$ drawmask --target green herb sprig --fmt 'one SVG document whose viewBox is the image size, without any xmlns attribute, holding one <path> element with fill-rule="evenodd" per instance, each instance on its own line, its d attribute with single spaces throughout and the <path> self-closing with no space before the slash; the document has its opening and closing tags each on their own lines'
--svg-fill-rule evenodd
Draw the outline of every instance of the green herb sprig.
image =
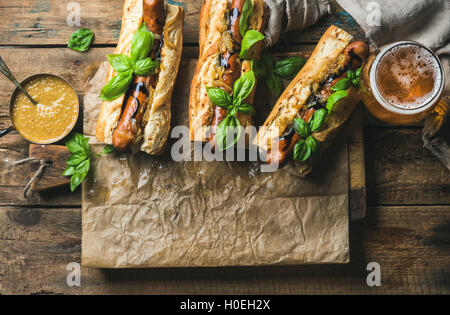
<svg viewBox="0 0 450 315">
<path fill-rule="evenodd" d="M 338 83 L 329 88 L 335 92 L 328 98 L 326 107 L 330 113 L 338 101 L 348 96 L 348 89 L 352 86 L 358 87 L 360 83 L 360 79 L 362 68 L 362 66 L 355 71 L 351 70 L 346 72 L 346 77 L 341 79 Z"/>
<path fill-rule="evenodd" d="M 314 114 L 309 123 L 306 123 L 302 118 L 296 118 L 294 121 L 294 129 L 296 133 L 300 135 L 303 138 L 297 142 L 294 149 L 294 160 L 301 161 L 303 162 L 308 160 L 311 156 L 318 152 L 320 148 L 320 142 L 311 134 L 321 129 L 324 122 L 327 116 L 327 111 L 324 109 L 318 109 Z"/>
<path fill-rule="evenodd" d="M 159 61 L 148 57 L 149 53 L 153 50 L 154 44 L 154 36 L 152 32 L 147 29 L 145 23 L 142 23 L 133 37 L 130 56 L 122 54 L 117 54 L 107 55 L 107 59 L 113 68 L 118 74 L 107 83 L 103 88 L 100 94 L 100 98 L 107 101 L 112 101 L 125 93 L 128 89 L 133 79 L 133 75 L 144 76 L 148 76 L 154 74 L 159 67 Z"/>
<path fill-rule="evenodd" d="M 286 79 L 291 79 L 295 77 L 305 64 L 307 60 L 301 57 L 291 57 L 275 62 L 272 56 L 268 51 L 264 51 L 261 60 L 252 60 L 252 66 L 253 70 L 258 78 L 265 78 L 266 84 L 274 96 L 279 96 L 281 93 L 282 84 L 281 83 L 281 78 Z"/>
<path fill-rule="evenodd" d="M 94 34 L 90 29 L 86 28 L 80 28 L 72 34 L 67 45 L 70 49 L 81 52 L 84 52 L 88 50 L 93 40 L 94 36 Z"/>
<path fill-rule="evenodd" d="M 259 32 L 255 30 L 249 30 L 250 18 L 253 12 L 253 5 L 251 0 L 246 0 L 243 7 L 241 17 L 239 24 L 240 33 L 242 37 L 241 49 L 239 57 L 241 59 L 252 59 L 251 52 L 251 48 L 258 42 L 264 39 L 266 37 Z"/>
<path fill-rule="evenodd" d="M 70 187 L 72 193 L 79 186 L 87 175 L 89 171 L 91 164 L 91 160 L 92 156 L 88 142 L 90 138 L 84 137 L 82 134 L 76 133 L 65 144 L 68 150 L 72 153 L 66 162 L 67 166 L 65 170 L 62 174 L 64 176 L 71 176 Z M 112 145 L 106 145 L 102 152 L 94 156 L 100 156 L 104 154 L 111 154 L 117 151 Z"/>
<path fill-rule="evenodd" d="M 217 106 L 227 109 L 227 115 L 223 121 L 217 126 L 216 136 L 217 144 L 220 151 L 223 151 L 235 145 L 241 135 L 241 125 L 237 117 L 237 113 L 241 112 L 248 115 L 253 115 L 255 111 L 252 105 L 245 103 L 245 101 L 249 96 L 253 90 L 255 85 L 255 76 L 252 70 L 241 76 L 235 83 L 233 87 L 233 94 L 231 96 L 222 89 L 213 87 L 207 87 L 207 93 L 212 103 Z M 227 138 L 230 130 L 234 135 L 234 138 L 231 140 Z M 237 129 L 238 131 L 237 135 L 233 132 Z"/>
</svg>

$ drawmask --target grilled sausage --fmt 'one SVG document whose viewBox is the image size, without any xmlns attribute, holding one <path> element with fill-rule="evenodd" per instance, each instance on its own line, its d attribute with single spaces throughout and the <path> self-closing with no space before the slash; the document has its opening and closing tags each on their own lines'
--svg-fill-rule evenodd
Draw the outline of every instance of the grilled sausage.
<svg viewBox="0 0 450 315">
<path fill-rule="evenodd" d="M 231 7 L 229 26 L 229 31 L 232 37 L 232 38 L 237 45 L 240 45 L 242 41 L 242 37 L 240 33 L 240 31 L 239 24 L 242 13 L 243 7 L 245 3 L 246 0 L 233 0 Z"/>
<path fill-rule="evenodd" d="M 141 128 L 142 121 L 147 108 L 147 102 L 149 95 L 149 86 L 156 87 L 158 74 L 154 74 L 146 77 L 140 76 L 135 77 L 130 90 L 125 99 L 124 106 L 122 112 L 121 117 L 113 134 L 113 143 L 114 147 L 121 151 L 129 150 Z M 143 5 L 143 20 L 152 33 L 157 35 L 162 36 L 165 18 L 164 4 L 164 0 L 144 0 Z M 161 44 L 159 40 L 155 39 L 154 47 L 149 56 L 153 58 L 159 58 Z"/>
<path fill-rule="evenodd" d="M 221 54 L 220 59 L 221 66 L 225 67 L 225 71 L 222 77 L 222 81 L 228 86 L 232 88 L 236 80 L 240 77 L 241 71 L 238 53 L 232 54 L 228 51 Z M 239 46 L 242 40 L 240 33 L 239 23 L 245 1 L 246 0 L 233 0 L 231 7 L 229 26 L 229 31 L 233 40 L 234 44 L 233 46 Z M 211 130 L 208 139 L 211 145 L 213 151 L 218 143 L 215 142 L 217 127 L 227 115 L 226 109 L 216 106 L 213 118 L 211 124 Z"/>
<path fill-rule="evenodd" d="M 301 139 L 300 135 L 294 132 L 292 136 L 284 137 L 279 140 L 269 151 L 267 155 L 266 162 L 269 164 L 276 164 L 281 165 L 285 163 L 289 155 L 294 149 L 297 142 Z M 301 118 L 306 122 L 309 123 L 315 111 L 316 110 L 312 108 L 307 110 L 303 113 Z"/>
<path fill-rule="evenodd" d="M 370 50 L 369 46 L 364 42 L 362 41 L 355 41 L 348 45 L 345 50 L 344 54 L 346 57 L 346 63 L 352 62 L 351 63 L 351 69 L 354 70 L 358 69 L 368 57 Z M 353 58 L 351 57 L 356 57 L 357 58 Z"/>
</svg>

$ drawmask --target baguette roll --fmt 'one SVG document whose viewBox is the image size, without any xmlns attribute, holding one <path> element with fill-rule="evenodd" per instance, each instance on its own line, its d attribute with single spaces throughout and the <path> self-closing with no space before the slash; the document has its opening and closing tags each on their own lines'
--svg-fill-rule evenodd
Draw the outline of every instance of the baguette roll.
<svg viewBox="0 0 450 315">
<path fill-rule="evenodd" d="M 238 53 L 235 48 L 233 39 L 229 31 L 229 18 L 231 9 L 232 1 L 228 0 L 204 0 L 200 15 L 200 44 L 199 59 L 191 86 L 189 102 L 189 119 L 190 137 L 191 141 L 199 141 L 204 142 L 208 141 L 213 119 L 214 119 L 216 106 L 210 100 L 206 88 L 211 87 L 221 88 L 231 95 L 233 86 L 226 83 L 223 79 L 225 70 L 221 63 L 221 54 L 228 53 Z M 249 29 L 261 31 L 263 23 L 264 4 L 262 0 L 252 0 L 253 8 L 253 13 L 250 18 Z M 238 57 L 237 61 L 241 74 L 251 70 L 251 60 L 240 60 Z M 243 128 L 249 127 L 252 123 L 250 116 L 239 113 L 237 116 Z M 252 49 L 254 56 L 258 59 L 262 48 L 261 43 L 257 43 Z"/>
<path fill-rule="evenodd" d="M 255 138 L 253 143 L 268 153 L 267 162 L 270 164 L 274 163 L 283 164 L 287 159 L 288 155 L 292 155 L 296 143 L 303 138 L 293 130 L 294 119 L 300 118 L 308 124 L 317 110 L 325 107 L 327 100 L 333 92 L 330 88 L 346 77 L 347 71 L 359 68 L 365 61 L 369 52 L 368 46 L 363 42 L 352 42 L 353 36 L 335 26 L 331 26 L 323 35 L 308 61 L 280 97 L 269 116 Z M 302 177 L 310 173 L 319 156 L 328 146 L 349 117 L 360 101 L 359 90 L 352 84 L 347 90 L 347 96 L 339 100 L 328 113 L 320 129 L 310 134 L 320 143 L 319 151 L 304 162 L 296 162 L 294 166 Z"/>
<path fill-rule="evenodd" d="M 156 86 L 147 85 L 148 95 L 144 103 L 145 109 L 142 120 L 137 127 L 137 131 L 132 141 L 132 150 L 137 151 L 141 150 L 149 154 L 161 154 L 165 147 L 170 128 L 171 114 L 171 97 L 180 62 L 182 50 L 182 37 L 184 18 L 184 11 L 181 7 L 164 3 L 165 16 L 163 29 L 162 44 L 160 51 L 160 66 L 155 75 L 156 79 Z M 130 56 L 133 36 L 144 21 L 144 2 L 153 0 L 125 0 L 122 19 L 122 27 L 118 44 L 113 54 L 124 54 Z M 97 125 L 96 136 L 102 143 L 113 144 L 113 134 L 123 113 L 125 101 L 129 93 L 127 93 L 112 101 L 103 101 Z M 107 83 L 118 73 L 109 65 L 106 79 Z"/>
</svg>

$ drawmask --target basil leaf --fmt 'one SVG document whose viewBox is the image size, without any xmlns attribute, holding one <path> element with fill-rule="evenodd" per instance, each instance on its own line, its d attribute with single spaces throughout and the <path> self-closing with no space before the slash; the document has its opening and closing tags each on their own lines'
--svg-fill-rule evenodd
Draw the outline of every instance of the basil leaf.
<svg viewBox="0 0 450 315">
<path fill-rule="evenodd" d="M 150 58 L 146 58 L 137 61 L 135 66 L 134 69 L 134 73 L 139 76 L 148 76 L 154 74 L 156 70 L 159 66 L 159 61 L 155 60 L 153 60 Z"/>
<path fill-rule="evenodd" d="M 90 168 L 90 159 L 87 159 L 79 164 L 75 169 L 75 171 L 76 173 L 84 175 L 83 177 L 86 176 Z"/>
<path fill-rule="evenodd" d="M 133 76 L 133 72 L 130 70 L 125 72 L 120 73 L 109 81 L 102 89 L 100 94 L 100 98 L 107 101 L 111 101 L 116 99 L 127 91 L 132 81 Z"/>
<path fill-rule="evenodd" d="M 273 70 L 274 65 L 274 61 L 272 55 L 266 50 L 264 50 L 262 54 L 261 60 L 263 61 L 266 66 L 267 70 L 270 72 L 274 71 Z"/>
<path fill-rule="evenodd" d="M 130 57 L 133 63 L 135 63 L 142 59 L 147 58 L 154 45 L 154 38 L 153 33 L 148 30 L 145 21 L 140 26 L 135 34 L 134 34 L 132 42 L 131 49 Z"/>
<path fill-rule="evenodd" d="M 116 150 L 114 146 L 112 145 L 106 145 L 104 148 L 97 156 L 100 156 L 104 154 L 112 154 L 116 152 Z"/>
<path fill-rule="evenodd" d="M 351 82 L 355 87 L 359 87 L 360 82 L 360 78 L 356 78 L 351 81 Z"/>
<path fill-rule="evenodd" d="M 72 153 L 83 152 L 83 142 L 79 141 L 78 140 L 77 134 L 74 135 L 74 136 L 67 141 L 66 140 L 65 144 L 68 150 Z"/>
<path fill-rule="evenodd" d="M 281 77 L 289 79 L 295 77 L 297 74 L 306 63 L 306 59 L 301 57 L 292 57 L 277 62 L 274 67 L 274 69 L 275 73 L 279 75 Z"/>
<path fill-rule="evenodd" d="M 348 72 L 347 70 L 347 75 L 346 75 L 348 79 L 352 80 L 353 79 L 356 77 L 355 71 L 351 70 L 349 70 Z"/>
<path fill-rule="evenodd" d="M 320 148 L 320 143 L 317 139 L 312 136 L 308 137 L 306 141 L 305 140 L 306 145 L 310 148 L 311 152 L 311 154 L 314 154 L 318 152 Z"/>
<path fill-rule="evenodd" d="M 64 176 L 70 176 L 74 174 L 75 172 L 75 167 L 73 166 L 67 166 L 65 170 L 62 174 Z"/>
<path fill-rule="evenodd" d="M 306 144 L 305 140 L 302 140 L 298 141 L 294 148 L 294 160 L 299 161 L 306 161 L 311 155 L 311 148 Z"/>
<path fill-rule="evenodd" d="M 255 75 L 255 77 L 259 77 L 260 78 L 265 77 L 269 74 L 268 73 L 265 63 L 263 61 L 255 59 L 252 59 L 251 63 L 251 67 Z"/>
<path fill-rule="evenodd" d="M 90 160 L 87 160 L 83 162 L 76 168 L 75 173 L 75 174 L 72 175 L 70 183 L 70 187 L 72 192 L 80 185 L 86 176 L 89 170 L 90 166 Z"/>
<path fill-rule="evenodd" d="M 107 55 L 107 59 L 110 64 L 116 72 L 121 73 L 119 72 L 123 72 L 134 69 L 133 68 L 133 63 L 132 63 L 130 58 L 126 55 L 120 54 L 110 54 L 112 55 Z"/>
<path fill-rule="evenodd" d="M 75 166 L 79 164 L 88 158 L 88 157 L 86 154 L 82 153 L 74 153 L 76 154 L 72 154 L 66 162 L 67 165 L 71 166 Z"/>
<path fill-rule="evenodd" d="M 329 88 L 333 91 L 346 90 L 351 86 L 352 82 L 350 79 L 344 78 L 340 80 L 336 83 L 336 84 Z"/>
<path fill-rule="evenodd" d="M 348 90 L 341 90 L 332 94 L 328 99 L 326 106 L 328 112 L 331 112 L 336 103 L 340 100 L 348 96 Z"/>
<path fill-rule="evenodd" d="M 239 112 L 241 112 L 247 115 L 253 116 L 255 114 L 255 110 L 253 106 L 250 104 L 240 104 L 237 108 Z"/>
<path fill-rule="evenodd" d="M 361 66 L 361 67 L 357 69 L 355 73 L 356 77 L 356 78 L 360 78 L 363 66 Z"/>
<path fill-rule="evenodd" d="M 267 78 L 266 81 L 267 86 L 268 86 L 271 91 L 272 95 L 277 96 L 278 96 L 281 94 L 281 90 L 282 86 L 280 78 L 275 73 L 271 72 Z"/>
<path fill-rule="evenodd" d="M 78 135 L 79 140 L 82 144 L 83 148 L 84 151 L 87 156 L 90 156 L 90 152 L 89 139 L 88 137 L 84 137 L 82 134 L 76 133 L 77 137 Z"/>
<path fill-rule="evenodd" d="M 73 174 L 70 181 L 70 188 L 73 193 L 76 189 L 82 182 L 84 178 L 80 175 L 82 174 Z"/>
<path fill-rule="evenodd" d="M 310 135 L 311 131 L 309 126 L 303 119 L 299 118 L 295 118 L 294 121 L 294 128 L 295 132 L 304 138 L 306 138 Z"/>
<path fill-rule="evenodd" d="M 251 0 L 246 0 L 243 6 L 241 17 L 239 23 L 239 27 L 241 36 L 244 37 L 248 29 L 249 25 L 249 19 L 253 12 L 253 5 Z"/>
<path fill-rule="evenodd" d="M 80 143 L 81 143 L 84 151 L 88 156 L 90 153 L 89 139 L 88 137 L 84 137 L 82 134 L 78 133 L 75 134 L 75 135 Z"/>
<path fill-rule="evenodd" d="M 239 57 L 241 59 L 252 59 L 250 58 L 249 57 L 249 51 L 254 44 L 264 39 L 264 35 L 259 32 L 255 30 L 248 30 L 245 34 L 241 44 L 241 51 Z"/>
<path fill-rule="evenodd" d="M 253 71 L 251 71 L 244 73 L 235 83 L 233 89 L 233 101 L 235 104 L 239 104 L 246 99 L 251 93 L 252 92 L 255 85 L 255 76 Z"/>
<path fill-rule="evenodd" d="M 322 127 L 324 121 L 327 116 L 327 110 L 322 108 L 322 109 L 317 110 L 314 114 L 312 119 L 309 124 L 310 124 L 310 128 L 312 132 L 319 131 Z"/>
<path fill-rule="evenodd" d="M 229 109 L 227 113 L 228 113 L 228 115 L 232 116 L 236 116 L 239 111 L 237 106 L 234 106 L 230 109 Z"/>
<path fill-rule="evenodd" d="M 72 34 L 68 42 L 68 48 L 78 51 L 83 52 L 88 50 L 90 45 L 92 42 L 94 35 L 94 34 L 90 29 L 86 28 L 80 28 Z"/>
<path fill-rule="evenodd" d="M 65 145 L 70 152 L 73 153 L 82 152 L 83 150 L 83 149 L 82 145 L 73 140 L 73 138 L 65 142 Z"/>
<path fill-rule="evenodd" d="M 217 144 L 220 151 L 224 151 L 231 147 L 235 145 L 241 136 L 242 132 L 242 129 L 239 121 L 236 117 L 232 115 L 228 115 L 217 127 L 216 136 Z M 233 134 L 233 139 L 227 138 Z"/>
<path fill-rule="evenodd" d="M 84 137 L 83 135 L 79 133 L 75 133 L 69 140 L 65 142 L 65 144 L 68 149 L 71 153 L 77 153 L 89 155 L 90 151 L 90 148 L 88 143 L 89 139 L 89 138 Z"/>
<path fill-rule="evenodd" d="M 231 106 L 232 102 L 230 95 L 223 90 L 223 89 L 211 87 L 206 87 L 207 92 L 210 100 L 214 105 L 222 107 L 227 109 Z"/>
</svg>

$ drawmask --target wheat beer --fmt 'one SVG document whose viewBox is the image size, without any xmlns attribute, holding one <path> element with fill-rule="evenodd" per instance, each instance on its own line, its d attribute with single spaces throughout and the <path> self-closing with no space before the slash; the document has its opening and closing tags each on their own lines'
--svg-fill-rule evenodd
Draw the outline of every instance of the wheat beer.
<svg viewBox="0 0 450 315">
<path fill-rule="evenodd" d="M 432 111 L 441 97 L 444 85 L 444 74 L 442 66 L 438 58 L 431 50 L 416 42 L 398 42 L 385 47 L 376 55 L 372 55 L 363 69 L 361 88 L 363 101 L 370 112 L 379 119 L 389 124 L 410 124 L 419 122 L 428 116 Z"/>
</svg>

